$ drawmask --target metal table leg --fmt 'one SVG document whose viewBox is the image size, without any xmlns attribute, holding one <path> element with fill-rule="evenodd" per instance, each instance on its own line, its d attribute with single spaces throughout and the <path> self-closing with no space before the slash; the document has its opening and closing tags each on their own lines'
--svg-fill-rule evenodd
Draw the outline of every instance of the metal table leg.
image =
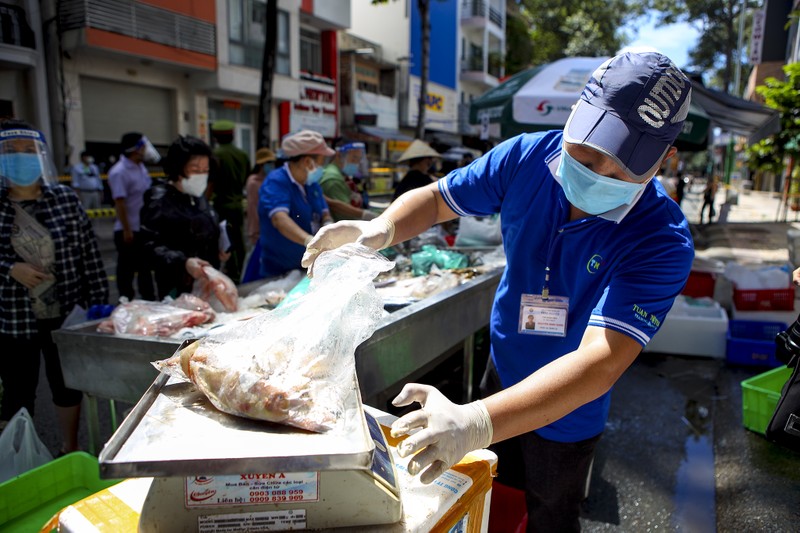
<svg viewBox="0 0 800 533">
<path fill-rule="evenodd" d="M 97 401 L 96 397 L 85 393 L 86 403 L 86 417 L 89 436 L 89 454 L 97 456 L 102 445 L 100 437 L 99 418 L 98 414 Z"/>
<path fill-rule="evenodd" d="M 463 403 L 468 403 L 472 401 L 473 393 L 474 357 L 475 334 L 472 333 L 465 338 L 463 344 L 463 375 L 462 379 Z"/>
</svg>

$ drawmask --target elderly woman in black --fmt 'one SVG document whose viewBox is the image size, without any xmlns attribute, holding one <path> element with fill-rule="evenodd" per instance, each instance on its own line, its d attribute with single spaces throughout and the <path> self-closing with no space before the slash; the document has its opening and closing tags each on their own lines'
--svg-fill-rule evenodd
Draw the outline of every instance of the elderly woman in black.
<svg viewBox="0 0 800 533">
<path fill-rule="evenodd" d="M 33 415 L 40 368 L 40 353 L 44 360 L 46 374 L 56 408 L 63 439 L 61 453 L 78 450 L 78 431 L 82 393 L 65 386 L 57 347 L 49 334 L 59 328 L 76 304 L 85 307 L 107 303 L 108 293 L 107 278 L 91 224 L 75 192 L 69 187 L 58 184 L 44 136 L 25 122 L 8 120 L 0 122 L 0 344 L 3 354 L 0 358 L 0 376 L 4 388 L 0 420 L 7 421 L 23 406 Z"/>
<path fill-rule="evenodd" d="M 211 151 L 207 144 L 201 140 L 190 136 L 181 136 L 172 143 L 163 164 L 168 180 L 156 183 L 146 193 L 140 215 L 145 248 L 150 255 L 160 298 L 170 296 L 174 297 L 192 290 L 194 280 L 206 277 L 202 267 L 209 266 L 219 269 L 221 261 L 227 259 L 228 253 L 219 250 L 220 232 L 217 216 L 204 195 L 208 181 L 211 159 Z"/>
</svg>

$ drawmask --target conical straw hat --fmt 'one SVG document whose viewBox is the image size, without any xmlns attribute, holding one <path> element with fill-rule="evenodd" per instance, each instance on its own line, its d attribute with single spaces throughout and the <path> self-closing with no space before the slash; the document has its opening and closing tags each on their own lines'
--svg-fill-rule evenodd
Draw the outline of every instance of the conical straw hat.
<svg viewBox="0 0 800 533">
<path fill-rule="evenodd" d="M 412 142 L 412 143 L 405 151 L 398 160 L 399 162 L 418 158 L 429 157 L 440 158 L 441 156 L 437 151 L 432 148 L 425 142 L 418 139 Z"/>
</svg>

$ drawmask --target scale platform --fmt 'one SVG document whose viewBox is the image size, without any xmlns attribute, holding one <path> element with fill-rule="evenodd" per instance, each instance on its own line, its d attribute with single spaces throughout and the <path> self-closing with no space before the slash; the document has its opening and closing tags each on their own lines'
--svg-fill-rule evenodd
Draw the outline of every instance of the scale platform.
<svg viewBox="0 0 800 533">
<path fill-rule="evenodd" d="M 326 433 L 314 433 L 290 427 L 230 415 L 217 410 L 194 385 L 162 374 L 157 378 L 108 442 L 99 457 L 101 478 L 155 477 L 140 515 L 139 532 L 168 532 L 275 531 L 293 529 L 313 529 L 394 523 L 401 519 L 402 511 L 396 471 L 378 422 L 364 411 L 355 374 L 351 394 L 347 397 L 345 415 L 334 429 Z"/>
</svg>

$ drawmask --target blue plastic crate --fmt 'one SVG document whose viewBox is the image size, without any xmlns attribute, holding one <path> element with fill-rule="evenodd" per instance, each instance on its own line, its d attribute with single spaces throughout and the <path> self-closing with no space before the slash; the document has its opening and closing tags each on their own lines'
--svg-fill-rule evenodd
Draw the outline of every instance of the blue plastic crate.
<svg viewBox="0 0 800 533">
<path fill-rule="evenodd" d="M 726 340 L 726 358 L 727 362 L 734 365 L 759 366 L 774 368 L 783 365 L 775 358 L 775 339 L 776 335 L 787 328 L 787 324 L 780 322 L 770 322 L 739 320 L 730 320 Z"/>
</svg>

